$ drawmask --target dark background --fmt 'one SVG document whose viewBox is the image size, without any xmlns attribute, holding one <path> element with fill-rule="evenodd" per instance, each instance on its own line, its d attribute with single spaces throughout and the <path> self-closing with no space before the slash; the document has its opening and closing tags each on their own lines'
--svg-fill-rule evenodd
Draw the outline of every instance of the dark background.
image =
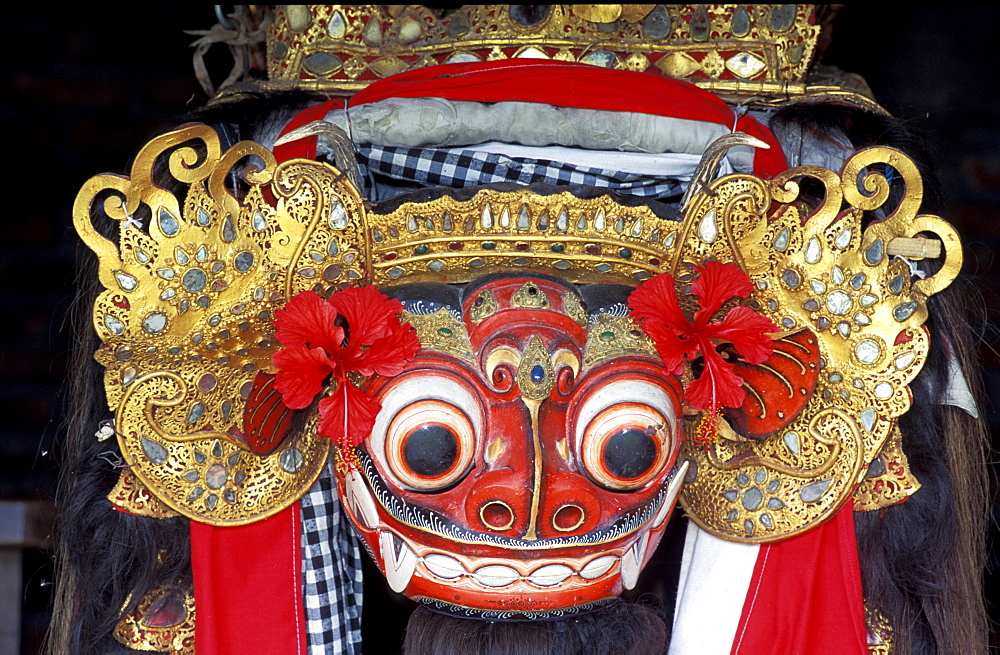
<svg viewBox="0 0 1000 655">
<path fill-rule="evenodd" d="M 192 74 L 189 29 L 206 29 L 216 22 L 211 6 L 178 7 L 119 5 L 114 14 L 78 8 L 57 11 L 52 5 L 39 3 L 7 10 L 0 22 L 0 38 L 7 52 L 0 66 L 0 115 L 3 127 L 3 206 L 0 218 L 0 500 L 53 499 L 63 403 L 60 395 L 71 341 L 63 320 L 72 300 L 76 238 L 71 227 L 71 205 L 78 188 L 91 175 L 107 171 L 124 173 L 137 149 L 175 116 L 205 99 Z M 997 260 L 1000 230 L 1000 70 L 996 63 L 993 31 L 1000 22 L 1000 8 L 968 5 L 905 8 L 904 13 L 849 4 L 839 15 L 825 62 L 864 76 L 885 108 L 929 133 L 947 205 L 944 214 L 962 233 L 967 250 L 965 270 L 979 298 L 972 328 L 980 338 L 980 371 L 989 397 L 1000 397 L 1000 264 Z M 44 551 L 30 550 L 24 555 L 24 653 L 35 653 L 46 625 L 53 573 L 50 558 Z M 1000 434 L 1000 412 L 994 403 L 982 408 L 993 434 Z M 216 80 L 226 76 L 224 47 L 218 45 Z M 992 580 L 1000 565 L 995 547 L 986 575 Z"/>
</svg>

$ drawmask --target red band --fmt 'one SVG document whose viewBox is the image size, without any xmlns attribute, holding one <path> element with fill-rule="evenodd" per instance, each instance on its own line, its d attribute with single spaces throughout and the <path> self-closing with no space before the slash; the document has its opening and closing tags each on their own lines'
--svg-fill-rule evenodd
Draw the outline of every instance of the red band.
<svg viewBox="0 0 1000 655">
<path fill-rule="evenodd" d="M 798 655 L 824 655 L 830 653 L 849 655 L 864 655 L 868 653 L 862 589 L 854 523 L 853 503 L 849 501 L 832 519 L 806 533 L 779 543 L 761 546 L 731 653 L 735 655 L 755 655 L 761 653 L 794 653 Z"/>
<path fill-rule="evenodd" d="M 298 502 L 268 519 L 242 526 L 218 527 L 190 521 L 191 557 L 195 597 L 196 625 L 196 652 L 200 655 L 243 655 L 247 653 L 266 653 L 270 655 L 300 655 L 305 652 L 305 640 L 301 572 L 300 516 Z"/>
</svg>

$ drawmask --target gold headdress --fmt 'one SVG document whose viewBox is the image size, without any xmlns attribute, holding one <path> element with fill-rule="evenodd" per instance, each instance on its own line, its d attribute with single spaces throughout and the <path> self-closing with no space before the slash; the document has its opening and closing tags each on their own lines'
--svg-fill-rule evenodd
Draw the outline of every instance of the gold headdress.
<svg viewBox="0 0 1000 655">
<path fill-rule="evenodd" d="M 328 442 L 308 429 L 267 457 L 248 450 L 241 433 L 246 398 L 256 373 L 267 368 L 275 348 L 273 312 L 301 290 L 329 293 L 350 285 L 392 285 L 402 279 L 462 282 L 489 272 L 513 268 L 552 272 L 569 281 L 636 283 L 664 270 L 683 275 L 689 265 L 712 260 L 737 263 L 754 282 L 753 303 L 787 335 L 802 335 L 819 353 L 816 389 L 798 413 L 767 439 L 752 442 L 728 430 L 711 450 L 690 449 L 691 468 L 683 498 L 689 514 L 706 529 L 736 540 L 769 541 L 803 530 L 838 509 L 860 484 L 867 503 L 878 502 L 863 479 L 876 456 L 900 458 L 894 420 L 910 406 L 909 384 L 927 357 L 926 298 L 947 286 L 961 266 L 961 252 L 955 231 L 939 218 L 917 214 L 923 191 L 915 166 L 901 154 L 888 148 L 868 148 L 851 157 L 840 175 L 813 166 L 793 169 L 768 182 L 747 174 L 722 177 L 690 197 L 682 223 L 663 219 L 646 207 L 626 207 L 608 196 L 585 200 L 568 193 L 482 190 L 466 201 L 448 197 L 403 204 L 386 214 L 372 210 L 339 172 L 325 164 L 297 159 L 276 166 L 272 154 L 257 144 L 242 141 L 224 154 L 212 129 L 193 125 L 156 139 L 139 154 L 130 179 L 103 174 L 87 183 L 76 202 L 75 223 L 85 241 L 99 255 L 103 291 L 94 308 L 94 325 L 103 342 L 96 358 L 106 367 L 105 386 L 122 450 L 134 476 L 122 484 L 146 488 L 173 511 L 205 523 L 223 525 L 250 523 L 282 509 L 306 491 L 327 459 Z M 893 254 L 921 257 L 921 233 L 937 235 L 946 257 L 939 273 L 911 282 L 909 263 Z M 862 213 L 885 205 L 889 188 L 877 166 L 890 165 L 906 183 L 905 197 L 887 218 L 863 228 Z M 808 213 L 798 208 L 798 179 L 817 179 L 827 191 L 823 204 Z M 188 187 L 183 201 L 152 183 L 152 165 L 167 156 L 171 176 Z M 117 245 L 100 236 L 90 222 L 100 199 L 105 215 L 121 223 Z M 239 201 L 223 185 L 226 176 L 248 159 L 264 166 L 242 170 L 250 189 Z M 779 374 L 774 379 L 793 395 L 804 391 Z M 150 216 L 145 231 L 136 222 L 139 214 Z"/>
<path fill-rule="evenodd" d="M 237 40 L 267 42 L 252 58 L 270 79 L 231 89 L 302 90 L 343 98 L 301 111 L 284 130 L 273 152 L 259 142 L 230 146 L 209 126 L 188 125 L 151 141 L 138 155 L 129 177 L 100 175 L 87 182 L 74 207 L 74 224 L 98 258 L 101 287 L 92 317 L 112 421 L 98 438 L 116 436 L 125 463 L 109 498 L 119 510 L 149 518 L 191 518 L 192 574 L 230 576 L 216 599 L 201 592 L 202 625 L 228 626 L 234 635 L 248 623 L 215 611 L 281 549 L 287 575 L 283 589 L 298 589 L 302 545 L 316 533 L 295 526 L 315 506 L 329 507 L 329 477 L 315 484 L 330 461 L 344 512 L 394 588 L 412 597 L 452 603 L 438 590 L 444 583 L 477 593 L 488 587 L 528 617 L 540 607 L 538 591 L 562 593 L 578 580 L 617 575 L 634 584 L 680 491 L 680 500 L 695 525 L 732 543 L 786 542 L 759 549 L 764 561 L 854 525 L 854 510 L 878 510 L 904 501 L 921 486 L 909 471 L 898 421 L 913 402 L 910 386 L 929 357 L 928 299 L 951 284 L 963 262 L 958 237 L 946 221 L 920 213 L 922 183 L 914 162 L 889 147 L 824 151 L 813 160 L 838 163 L 783 170 L 782 145 L 796 138 L 793 112 L 773 114 L 774 135 L 759 122 L 763 104 L 834 100 L 885 113 L 847 76 L 819 85 L 813 61 L 832 10 L 811 5 L 283 6 L 245 9 Z M 669 483 L 649 482 L 644 490 L 668 499 L 649 522 L 637 511 L 614 520 L 636 522 L 646 534 L 565 560 L 494 562 L 492 553 L 453 557 L 405 533 L 425 523 L 393 508 L 420 507 L 382 482 L 421 480 L 394 468 L 404 459 L 400 433 L 358 424 L 365 397 L 374 423 L 402 413 L 379 402 L 422 375 L 427 361 L 477 367 L 483 331 L 517 313 L 526 330 L 537 330 L 537 315 L 569 327 L 584 346 L 569 368 L 589 394 L 588 378 L 617 366 L 631 385 L 641 370 L 668 387 L 673 435 Z M 397 194 L 415 184 L 483 184 L 474 166 L 439 178 L 435 170 L 400 173 L 390 169 L 398 152 L 423 162 L 465 151 L 497 156 L 555 143 L 595 150 L 633 147 L 633 134 L 660 136 L 642 193 L 674 193 L 704 153 L 679 206 L 572 187 L 499 185 Z M 336 312 L 317 329 L 344 351 L 372 352 L 338 301 L 365 295 L 386 301 L 383 318 L 423 347 L 410 366 L 382 370 L 396 379 L 364 378 L 375 369 L 339 365 L 327 351 L 319 391 L 299 403 L 277 389 L 294 356 L 329 349 L 306 337 L 295 354 L 286 319 L 300 300 Z M 116 637 L 139 648 L 193 649 L 194 593 L 167 580 L 120 623 Z M 521 106 L 620 122 L 624 116 L 655 119 L 613 140 L 522 134 Z M 553 387 L 556 357 L 532 345 L 509 361 L 528 410 Z M 505 443 L 455 442 L 480 460 L 457 459 L 443 478 L 457 498 L 485 477 Z M 552 460 L 591 484 L 597 448 L 570 445 L 572 432 L 538 431 L 556 438 Z M 533 472 L 530 520 L 519 546 L 535 542 L 545 462 L 538 437 L 527 451 Z M 459 135 L 421 133 L 410 143 L 407 130 L 418 121 L 400 120 L 439 102 Z M 715 176 L 725 149 L 732 144 L 773 149 L 754 158 L 754 172 Z M 485 543 L 514 524 L 514 505 L 491 499 L 473 510 L 487 527 Z M 260 547 L 226 573 L 215 558 L 254 540 Z M 551 163 L 559 181 L 579 180 L 586 157 Z M 885 642 L 890 633 L 875 596 L 868 621 Z M 727 367 L 725 400 L 717 402 L 711 367 Z M 311 158 L 316 135 L 329 163 L 285 158 L 290 150 Z M 453 607 L 490 612 L 492 597 L 466 599 Z M 856 553 L 855 539 L 822 544 L 823 552 Z M 386 191 L 390 200 L 370 202 L 359 189 L 366 165 L 374 199 Z M 343 390 L 343 412 L 333 420 L 321 408 Z M 506 507 L 510 522 L 484 519 L 483 507 Z M 516 116 L 499 137 L 494 108 Z M 377 121 L 379 111 L 405 128 L 391 135 Z M 620 82 L 614 103 L 589 100 Z M 280 527 L 286 541 L 246 537 Z M 183 623 L 159 626 L 161 604 Z M 578 419 L 574 397 L 564 403 L 567 425 Z M 563 576 L 565 589 L 550 589 L 544 575 Z M 744 152 L 730 159 L 739 171 L 751 170 Z M 653 300 L 672 300 L 669 321 Z M 486 65 L 432 69 L 446 63 L 490 62 Z M 295 649 L 302 637 L 296 628 L 284 636 Z M 705 127 L 689 146 L 673 142 Z M 711 403 L 694 391 L 711 383 Z M 497 488 L 512 489 L 506 466 Z M 641 105 L 643 90 L 663 96 Z M 698 543 L 684 565 L 697 566 Z"/>
<path fill-rule="evenodd" d="M 335 95 L 350 95 L 387 76 L 441 64 L 526 58 L 586 63 L 606 68 L 654 73 L 682 79 L 726 97 L 764 101 L 779 101 L 809 96 L 844 99 L 868 108 L 878 108 L 864 82 L 852 75 L 809 76 L 823 27 L 836 13 L 836 7 L 815 5 L 610 5 L 464 5 L 443 11 L 419 5 L 287 5 L 245 14 L 248 32 L 266 24 L 266 66 L 268 80 L 260 85 L 269 90 L 304 88 Z"/>
</svg>

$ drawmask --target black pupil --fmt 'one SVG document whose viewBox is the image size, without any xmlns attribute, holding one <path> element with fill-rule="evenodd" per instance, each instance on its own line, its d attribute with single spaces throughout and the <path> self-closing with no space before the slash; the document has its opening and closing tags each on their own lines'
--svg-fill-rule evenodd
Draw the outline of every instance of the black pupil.
<svg viewBox="0 0 1000 655">
<path fill-rule="evenodd" d="M 438 425 L 427 425 L 414 430 L 406 439 L 403 450 L 404 459 L 410 470 L 417 475 L 424 477 L 435 477 L 446 473 L 453 465 L 457 456 L 458 449 L 457 438 L 448 428 Z"/>
<path fill-rule="evenodd" d="M 620 479 L 632 479 L 640 477 L 652 467 L 656 459 L 657 453 L 656 444 L 653 438 L 646 431 L 636 428 L 630 428 L 618 432 L 607 440 L 604 447 L 604 463 L 609 473 Z"/>
</svg>

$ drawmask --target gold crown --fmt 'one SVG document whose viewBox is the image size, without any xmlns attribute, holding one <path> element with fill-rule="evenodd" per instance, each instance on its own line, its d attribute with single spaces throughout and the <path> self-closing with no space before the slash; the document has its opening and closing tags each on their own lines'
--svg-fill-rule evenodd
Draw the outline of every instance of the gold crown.
<svg viewBox="0 0 1000 655">
<path fill-rule="evenodd" d="M 768 182 L 749 175 L 725 175 L 691 196 L 682 221 L 666 220 L 646 206 L 627 207 L 610 196 L 582 199 L 571 194 L 481 189 L 466 201 L 446 196 L 381 210 L 366 205 L 346 178 L 327 164 L 297 159 L 277 165 L 269 150 L 245 141 L 222 153 L 217 133 L 205 126 L 189 126 L 154 140 L 137 156 L 131 179 L 102 174 L 87 182 L 77 199 L 73 218 L 84 242 L 99 255 L 102 292 L 94 306 L 94 325 L 103 343 L 96 356 L 105 368 L 105 389 L 129 474 L 118 491 L 147 489 L 173 511 L 209 524 L 240 524 L 264 518 L 293 502 L 309 487 L 326 460 L 330 443 L 309 426 L 271 455 L 256 455 L 240 438 L 249 385 L 275 352 L 273 313 L 303 289 L 327 293 L 352 285 L 388 286 L 425 280 L 457 284 L 500 269 L 546 272 L 574 282 L 614 281 L 633 285 L 663 270 L 683 278 L 707 260 L 737 263 L 751 278 L 755 290 L 752 302 L 791 339 L 806 339 L 816 350 L 817 383 L 806 404 L 778 432 L 761 441 L 743 439 L 729 430 L 712 450 L 688 448 L 693 465 L 682 497 L 689 514 L 708 530 L 737 540 L 770 541 L 805 529 L 843 506 L 876 458 L 905 465 L 894 422 L 911 404 L 908 386 L 928 355 L 926 299 L 948 285 L 961 266 L 961 248 L 953 228 L 937 217 L 917 215 L 922 192 L 917 168 L 898 151 L 880 147 L 855 153 L 839 175 L 817 167 L 794 168 Z M 920 258 L 921 232 L 937 236 L 946 256 L 938 273 L 913 282 L 906 262 L 891 256 L 908 247 L 911 258 Z M 905 197 L 888 218 L 862 228 L 862 214 L 885 204 L 890 190 L 884 175 L 864 172 L 889 164 L 907 185 Z M 223 185 L 233 168 L 249 157 L 264 161 L 264 169 L 244 174 L 251 187 L 239 201 Z M 188 187 L 183 201 L 151 183 L 152 163 L 165 156 L 172 176 Z M 806 213 L 799 208 L 797 181 L 806 176 L 825 186 L 825 202 Z M 91 222 L 102 214 L 121 223 L 117 245 L 100 235 Z M 862 505 L 869 508 L 900 501 L 862 483 Z"/>
<path fill-rule="evenodd" d="M 326 93 L 350 95 L 387 76 L 444 63 L 504 60 L 515 58 L 551 59 L 664 75 L 682 79 L 724 95 L 771 97 L 799 96 L 807 92 L 806 79 L 821 30 L 816 14 L 826 12 L 813 5 L 774 5 L 467 5 L 444 11 L 421 6 L 343 5 L 315 6 L 293 5 L 276 7 L 267 35 L 267 89 L 310 88 Z"/>
</svg>

